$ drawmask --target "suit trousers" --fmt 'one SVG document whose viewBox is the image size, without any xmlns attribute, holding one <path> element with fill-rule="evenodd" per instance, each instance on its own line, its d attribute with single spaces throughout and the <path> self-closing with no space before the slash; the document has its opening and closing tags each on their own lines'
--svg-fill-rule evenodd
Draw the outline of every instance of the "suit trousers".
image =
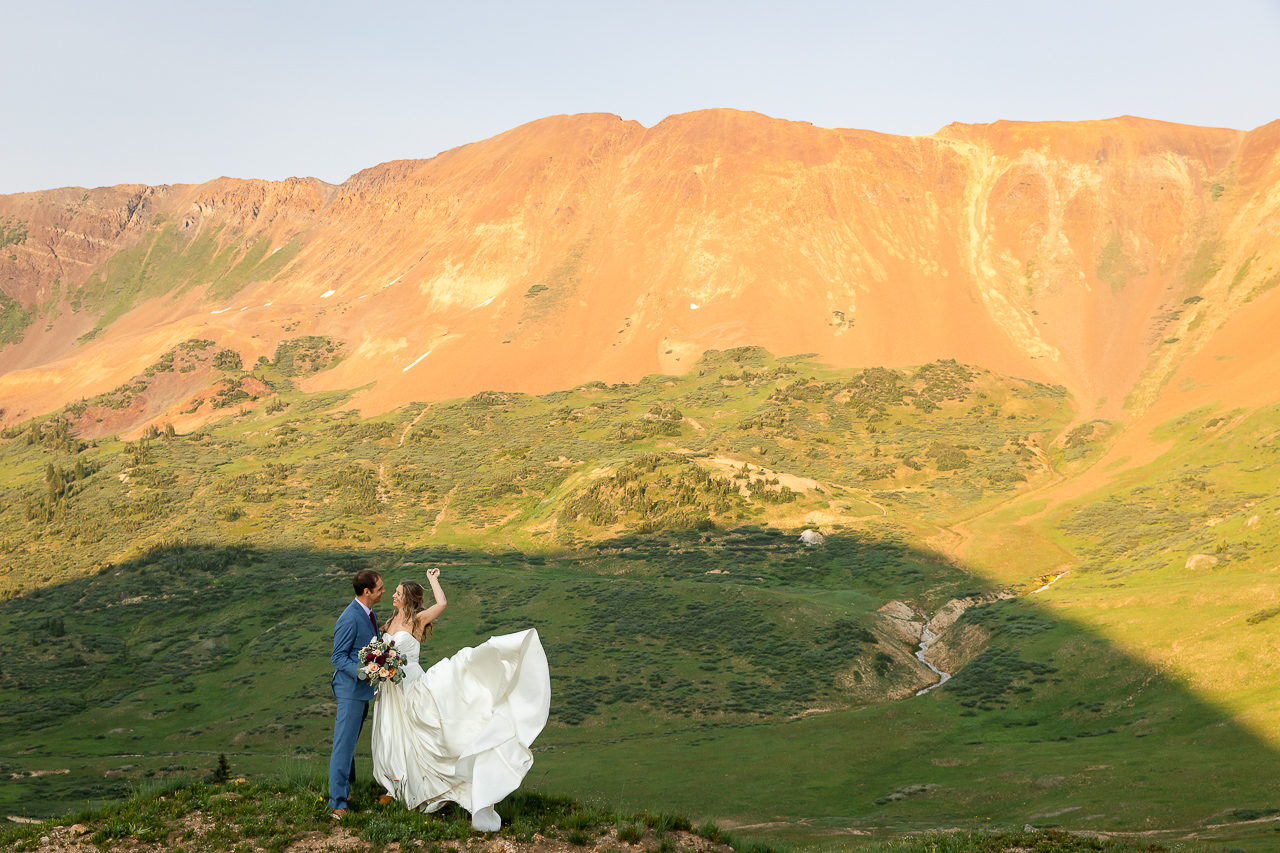
<svg viewBox="0 0 1280 853">
<path fill-rule="evenodd" d="M 368 712 L 368 700 L 336 698 L 337 708 L 329 773 L 329 805 L 330 809 L 347 808 L 347 799 L 355 779 L 355 755 L 356 745 Z"/>
</svg>

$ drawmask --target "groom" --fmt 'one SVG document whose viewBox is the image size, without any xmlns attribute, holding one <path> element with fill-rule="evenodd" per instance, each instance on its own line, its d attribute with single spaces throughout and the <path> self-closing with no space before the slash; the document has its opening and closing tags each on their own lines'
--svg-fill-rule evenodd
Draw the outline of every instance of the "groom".
<svg viewBox="0 0 1280 853">
<path fill-rule="evenodd" d="M 328 803 L 333 819 L 340 820 L 348 810 L 347 798 L 355 778 L 355 749 L 368 708 L 367 704 L 375 695 L 371 685 L 356 678 L 358 668 L 357 655 L 362 648 L 378 636 L 377 623 L 372 607 L 380 601 L 384 591 L 383 579 L 377 572 L 366 569 L 357 573 L 353 580 L 355 597 L 335 623 L 333 651 L 331 658 L 335 671 L 331 681 L 337 708 L 329 773 L 329 794 Z"/>
</svg>

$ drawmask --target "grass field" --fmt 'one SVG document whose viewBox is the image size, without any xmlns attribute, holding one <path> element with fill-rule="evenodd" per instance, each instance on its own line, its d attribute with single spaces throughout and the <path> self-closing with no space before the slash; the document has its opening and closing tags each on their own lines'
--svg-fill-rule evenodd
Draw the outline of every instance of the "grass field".
<svg viewBox="0 0 1280 853">
<path fill-rule="evenodd" d="M 333 619 L 350 597 L 349 576 L 375 567 L 393 584 L 439 564 L 451 605 L 424 654 L 440 656 L 505 631 L 537 626 L 552 664 L 554 703 L 529 784 L 621 810 L 670 810 L 741 826 L 790 844 L 833 846 L 937 827 L 1147 832 L 1154 841 L 1247 837 L 1249 851 L 1277 848 L 1264 818 L 1280 805 L 1274 766 L 1280 726 L 1277 680 L 1276 494 L 1279 412 L 1194 412 L 1159 429 L 1173 449 L 1149 468 L 1127 471 L 1096 492 L 1054 504 L 1052 489 L 1105 458 L 1112 425 L 1072 426 L 1072 402 L 1059 390 L 943 361 L 911 371 L 838 371 L 749 349 L 708 354 L 691 374 L 611 387 L 598 383 L 539 397 L 493 392 L 363 419 L 343 409 L 345 394 L 305 395 L 291 389 L 292 356 L 253 368 L 276 392 L 197 434 L 83 442 L 49 417 L 5 433 L 0 585 L 0 813 L 49 816 L 119 798 L 140 786 L 208 772 L 221 752 L 256 779 L 286 758 L 312 767 L 325 763 L 332 723 L 328 657 Z M 952 599 L 988 600 L 1002 593 L 1019 597 L 972 608 L 941 635 L 960 671 L 944 688 L 911 698 L 930 677 L 880 609 L 897 600 L 927 618 Z M 341 355 L 306 340 L 286 351 L 313 368 Z M 823 546 L 800 545 L 802 528 L 822 529 Z"/>
</svg>

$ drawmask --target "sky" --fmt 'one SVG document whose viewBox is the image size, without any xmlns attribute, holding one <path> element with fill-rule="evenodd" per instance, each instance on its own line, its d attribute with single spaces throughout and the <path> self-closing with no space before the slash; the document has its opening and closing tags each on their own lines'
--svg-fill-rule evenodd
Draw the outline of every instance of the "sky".
<svg viewBox="0 0 1280 853">
<path fill-rule="evenodd" d="M 1118 0 L 821 2 L 817 0 L 588 2 L 441 2 L 233 0 L 199 2 L 0 1 L 0 193 L 132 183 L 199 183 L 220 176 L 274 179 L 309 175 L 333 183 L 386 160 L 424 158 L 549 115 L 606 111 L 651 127 L 668 115 L 725 106 L 822 126 L 859 128 L 908 135 L 929 134 L 952 122 L 1097 119 L 1129 114 L 1179 123 L 1248 129 L 1280 119 L 1280 0 Z"/>
</svg>

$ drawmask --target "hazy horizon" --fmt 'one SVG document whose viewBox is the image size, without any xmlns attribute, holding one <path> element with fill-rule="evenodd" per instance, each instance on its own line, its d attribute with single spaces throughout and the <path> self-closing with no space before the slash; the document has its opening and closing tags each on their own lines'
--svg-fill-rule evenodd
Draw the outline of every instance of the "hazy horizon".
<svg viewBox="0 0 1280 853">
<path fill-rule="evenodd" d="M 962 7 L 936 3 L 891 8 L 812 1 L 783 9 L 762 3 L 651 4 L 637 10 L 574 2 L 534 6 L 496 2 L 466 5 L 396 3 L 360 15 L 337 3 L 175 7 L 150 1 L 107 7 L 75 1 L 8 8 L 8 39 L 0 59 L 9 132 L 0 141 L 0 193 L 125 183 L 199 183 L 222 175 L 272 179 L 309 175 L 333 183 L 386 160 L 427 157 L 549 115 L 605 111 L 650 127 L 669 115 L 716 107 L 750 110 L 782 119 L 908 135 L 930 134 L 953 122 L 1084 120 L 1133 115 L 1162 121 L 1248 130 L 1280 118 L 1280 5 L 1266 0 L 1237 0 L 1211 8 L 1185 1 L 1160 5 L 1094 2 L 1031 7 L 1002 1 Z"/>
</svg>

